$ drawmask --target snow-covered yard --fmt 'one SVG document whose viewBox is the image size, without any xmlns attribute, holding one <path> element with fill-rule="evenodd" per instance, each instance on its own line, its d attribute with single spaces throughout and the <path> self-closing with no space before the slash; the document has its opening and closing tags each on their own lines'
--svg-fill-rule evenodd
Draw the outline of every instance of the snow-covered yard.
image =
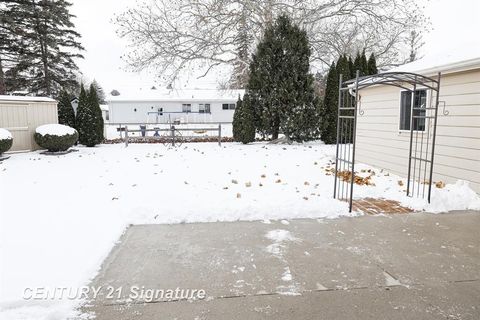
<svg viewBox="0 0 480 320">
<path fill-rule="evenodd" d="M 41 155 L 37 152 L 11 155 L 10 159 L 0 163 L 0 319 L 63 319 L 72 313 L 77 301 L 26 301 L 22 298 L 25 287 L 79 287 L 87 284 L 124 230 L 129 224 L 148 223 L 170 223 L 306 218 L 332 218 L 349 214 L 346 203 L 332 199 L 333 177 L 326 174 L 325 168 L 334 157 L 334 147 L 316 143 L 286 146 L 257 143 L 252 145 L 203 143 L 199 144 L 185 144 L 179 148 L 166 147 L 161 144 L 131 145 L 126 149 L 122 144 L 100 146 L 96 148 L 81 148 L 76 152 L 61 156 Z M 398 201 L 417 210 L 439 211 L 457 209 L 480 209 L 480 199 L 466 184 L 460 183 L 433 190 L 433 203 L 429 205 L 423 200 L 407 198 L 397 176 L 376 170 L 377 174 L 371 178 L 376 186 L 355 186 L 355 197 L 382 197 Z M 358 170 L 369 168 L 359 165 Z"/>
</svg>

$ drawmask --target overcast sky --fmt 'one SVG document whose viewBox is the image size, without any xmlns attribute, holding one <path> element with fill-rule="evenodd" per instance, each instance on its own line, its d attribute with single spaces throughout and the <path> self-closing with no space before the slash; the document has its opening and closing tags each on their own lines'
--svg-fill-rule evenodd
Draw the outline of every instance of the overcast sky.
<svg viewBox="0 0 480 320">
<path fill-rule="evenodd" d="M 79 61 L 79 66 L 85 77 L 89 81 L 95 78 L 108 92 L 115 88 L 119 89 L 126 88 L 135 89 L 143 87 L 148 88 L 155 84 L 155 76 L 147 73 L 138 74 L 125 71 L 125 64 L 121 57 L 125 51 L 127 43 L 115 35 L 115 26 L 111 21 L 116 13 L 124 11 L 127 7 L 135 5 L 136 0 L 73 0 L 72 13 L 78 16 L 74 21 L 78 30 L 82 36 L 81 42 L 86 49 L 84 60 Z M 425 45 L 422 49 L 421 54 L 438 51 L 444 52 L 468 45 L 473 46 L 480 46 L 480 38 L 478 32 L 480 28 L 480 0 L 431 0 L 426 3 L 426 15 L 430 17 L 433 29 L 429 34 L 424 35 Z M 198 81 L 182 81 L 181 86 L 186 87 L 215 87 L 214 79 Z"/>
</svg>

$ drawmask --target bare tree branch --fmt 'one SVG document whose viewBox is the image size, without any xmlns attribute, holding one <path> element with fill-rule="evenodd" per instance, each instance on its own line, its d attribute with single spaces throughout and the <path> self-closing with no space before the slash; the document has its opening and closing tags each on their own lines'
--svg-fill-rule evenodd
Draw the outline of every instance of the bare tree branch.
<svg viewBox="0 0 480 320">
<path fill-rule="evenodd" d="M 130 44 L 128 53 L 125 58 L 131 68 L 137 70 L 152 68 L 163 77 L 166 83 L 170 83 L 182 72 L 199 64 L 203 65 L 205 72 L 202 77 L 207 75 L 213 68 L 223 65 L 231 66 L 238 86 L 244 84 L 251 56 L 267 25 L 279 14 L 288 13 L 296 23 L 300 24 L 307 32 L 312 50 L 312 65 L 320 69 L 327 66 L 341 54 L 353 54 L 362 49 L 375 53 L 380 67 L 393 65 L 404 60 L 408 53 L 410 30 L 422 28 L 429 23 L 414 0 L 223 0 L 151 0 L 138 4 L 115 18 L 120 36 L 128 39 Z"/>
</svg>

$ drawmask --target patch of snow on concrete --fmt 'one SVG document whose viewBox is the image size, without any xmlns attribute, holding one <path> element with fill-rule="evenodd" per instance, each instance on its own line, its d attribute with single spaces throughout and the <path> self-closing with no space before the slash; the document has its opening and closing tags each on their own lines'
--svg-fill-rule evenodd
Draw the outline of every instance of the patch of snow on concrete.
<svg viewBox="0 0 480 320">
<path fill-rule="evenodd" d="M 266 236 L 269 239 L 276 242 L 296 241 L 300 240 L 294 236 L 287 230 L 279 229 L 275 229 L 277 230 L 272 230 L 267 233 Z"/>
<path fill-rule="evenodd" d="M 289 267 L 288 266 L 283 269 L 285 270 L 282 276 L 282 280 L 286 282 L 291 281 L 293 280 L 292 275 Z"/>
<path fill-rule="evenodd" d="M 384 272 L 385 279 L 386 285 L 387 286 L 400 286 L 402 285 L 399 280 L 396 279 L 389 274 L 390 273 Z"/>
</svg>

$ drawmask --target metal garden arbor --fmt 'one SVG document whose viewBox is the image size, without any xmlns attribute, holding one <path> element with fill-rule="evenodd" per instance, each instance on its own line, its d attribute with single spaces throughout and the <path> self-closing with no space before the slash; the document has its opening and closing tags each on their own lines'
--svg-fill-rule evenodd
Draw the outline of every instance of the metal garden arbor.
<svg viewBox="0 0 480 320">
<path fill-rule="evenodd" d="M 388 72 L 375 75 L 360 77 L 358 70 L 355 79 L 344 81 L 340 74 L 339 86 L 335 169 L 334 190 L 334 197 L 349 202 L 349 211 L 352 212 L 355 171 L 355 159 L 357 120 L 358 116 L 363 116 L 364 111 L 359 109 L 359 91 L 365 88 L 378 85 L 385 85 L 394 86 L 407 91 L 411 100 L 409 104 L 410 128 L 408 161 L 407 196 L 426 197 L 430 203 L 435 150 L 435 144 L 439 103 L 440 81 L 441 76 L 439 72 L 436 79 L 417 74 L 404 72 Z M 421 95 L 419 90 L 430 92 L 429 99 Z"/>
</svg>

